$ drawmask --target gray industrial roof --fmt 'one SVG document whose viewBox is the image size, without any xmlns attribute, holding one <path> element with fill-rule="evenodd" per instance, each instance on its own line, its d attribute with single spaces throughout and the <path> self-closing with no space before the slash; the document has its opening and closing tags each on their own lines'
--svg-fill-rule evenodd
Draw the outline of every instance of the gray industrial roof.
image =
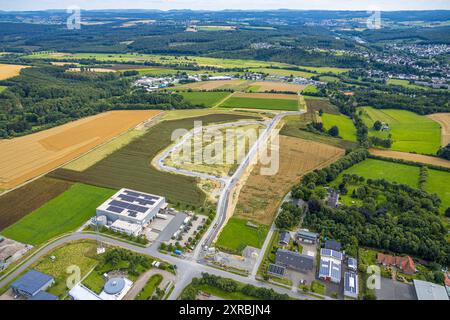
<svg viewBox="0 0 450 320">
<path fill-rule="evenodd" d="M 21 277 L 17 280 L 12 283 L 11 286 L 14 289 L 19 290 L 32 296 L 36 294 L 45 286 L 50 282 L 54 280 L 53 277 L 50 276 L 32 269 L 26 273 Z"/>
<path fill-rule="evenodd" d="M 319 236 L 318 233 L 311 232 L 304 230 L 300 230 L 297 232 L 297 236 L 304 238 L 310 239 L 312 240 L 316 240 L 318 237 Z"/>
<path fill-rule="evenodd" d="M 276 264 L 282 265 L 296 270 L 313 270 L 314 257 L 313 257 L 295 252 L 281 249 L 278 249 L 276 253 Z"/>
<path fill-rule="evenodd" d="M 42 300 L 49 301 L 58 300 L 58 297 L 54 295 L 44 291 L 39 291 L 38 293 L 29 299 L 30 300 Z"/>
<path fill-rule="evenodd" d="M 414 285 L 416 293 L 418 300 L 449 300 L 449 298 L 447 294 L 447 291 L 444 286 L 435 284 L 430 282 L 419 280 L 413 280 Z"/>
</svg>

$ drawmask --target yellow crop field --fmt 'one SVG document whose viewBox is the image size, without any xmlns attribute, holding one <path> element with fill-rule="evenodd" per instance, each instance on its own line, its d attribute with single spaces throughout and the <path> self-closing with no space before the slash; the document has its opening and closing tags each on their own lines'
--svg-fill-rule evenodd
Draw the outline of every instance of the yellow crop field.
<svg viewBox="0 0 450 320">
<path fill-rule="evenodd" d="M 96 147 L 108 141 L 142 122 L 159 114 L 159 110 L 140 110 L 136 111 L 112 111 L 85 118 L 53 128 L 29 135 L 8 140 L 0 140 L 0 188 L 9 189 L 52 170 L 78 157 Z"/>
<path fill-rule="evenodd" d="M 28 67 L 26 66 L 16 65 L 4 64 L 0 64 L 0 80 L 4 80 L 9 78 L 14 77 L 20 74 L 20 72 L 22 69 Z"/>
</svg>

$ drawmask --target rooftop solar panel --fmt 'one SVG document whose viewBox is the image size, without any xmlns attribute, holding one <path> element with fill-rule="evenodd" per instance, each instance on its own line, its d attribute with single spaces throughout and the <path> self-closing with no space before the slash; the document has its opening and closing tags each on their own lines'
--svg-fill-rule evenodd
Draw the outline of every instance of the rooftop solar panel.
<svg viewBox="0 0 450 320">
<path fill-rule="evenodd" d="M 121 200 L 129 202 L 133 202 L 136 201 L 137 198 L 135 197 L 124 195 L 122 194 L 119 196 Z"/>
<path fill-rule="evenodd" d="M 130 196 L 132 196 L 137 197 L 141 195 L 140 193 L 129 190 L 125 190 L 124 193 Z"/>
<path fill-rule="evenodd" d="M 134 211 L 129 211 L 129 214 L 128 215 L 132 217 L 137 217 L 138 213 Z"/>
<path fill-rule="evenodd" d="M 117 213 L 120 213 L 125 209 L 117 207 L 113 206 L 110 206 L 106 209 L 109 211 Z"/>
<path fill-rule="evenodd" d="M 122 201 L 114 200 L 113 200 L 108 204 L 110 205 L 122 208 L 127 208 L 129 205 L 130 204 Z"/>
<path fill-rule="evenodd" d="M 285 269 L 284 267 L 273 264 L 270 264 L 268 268 L 268 272 L 274 274 L 282 276 L 284 275 Z"/>
</svg>

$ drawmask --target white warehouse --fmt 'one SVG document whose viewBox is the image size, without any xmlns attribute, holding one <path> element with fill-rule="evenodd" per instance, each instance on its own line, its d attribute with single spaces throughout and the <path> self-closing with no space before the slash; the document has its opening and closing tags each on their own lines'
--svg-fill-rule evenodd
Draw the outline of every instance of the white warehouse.
<svg viewBox="0 0 450 320">
<path fill-rule="evenodd" d="M 96 213 L 97 217 L 106 216 L 109 224 L 113 224 L 117 221 L 127 222 L 129 224 L 136 224 L 141 228 L 154 219 L 160 210 L 162 208 L 166 206 L 166 201 L 164 197 L 154 195 L 140 192 L 124 188 L 123 188 L 96 209 Z"/>
</svg>

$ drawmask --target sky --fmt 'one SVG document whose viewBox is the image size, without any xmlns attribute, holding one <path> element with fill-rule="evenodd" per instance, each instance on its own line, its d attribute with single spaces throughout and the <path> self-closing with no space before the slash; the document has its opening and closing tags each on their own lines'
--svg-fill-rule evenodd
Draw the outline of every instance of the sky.
<svg viewBox="0 0 450 320">
<path fill-rule="evenodd" d="M 86 10 L 93 9 L 158 9 L 162 10 L 177 9 L 208 10 L 239 9 L 259 9 L 263 10 L 284 8 L 309 10 L 313 9 L 328 10 L 382 10 L 386 11 L 397 10 L 419 10 L 450 9 L 450 0 L 358 0 L 0 0 L 0 10 L 16 11 L 56 9 L 64 9 L 72 6 L 76 6 Z"/>
</svg>

